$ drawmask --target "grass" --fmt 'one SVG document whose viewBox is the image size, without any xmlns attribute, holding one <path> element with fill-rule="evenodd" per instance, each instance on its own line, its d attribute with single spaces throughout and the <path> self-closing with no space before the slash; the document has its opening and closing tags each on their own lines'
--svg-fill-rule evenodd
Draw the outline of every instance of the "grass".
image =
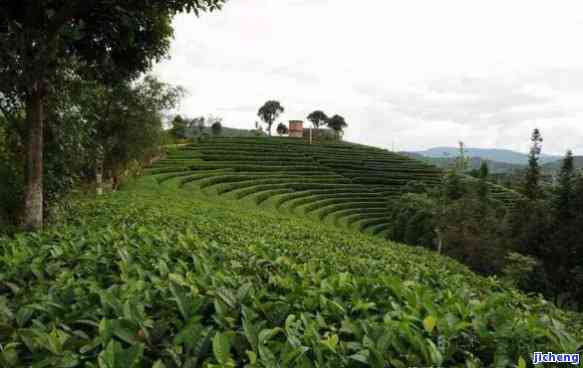
<svg viewBox="0 0 583 368">
<path fill-rule="evenodd" d="M 162 186 L 152 176 L 143 178 L 124 191 L 101 197 L 75 201 L 63 214 L 62 223 L 41 233 L 20 235 L 13 239 L 0 239 L 0 367 L 98 367 L 102 368 L 153 367 L 394 367 L 424 366 L 493 367 L 524 366 L 533 351 L 574 352 L 581 347 L 580 331 L 569 316 L 538 297 L 528 297 L 494 279 L 479 277 L 457 262 L 422 249 L 396 244 L 376 237 L 267 209 L 179 187 L 178 181 L 166 181 Z"/>
</svg>

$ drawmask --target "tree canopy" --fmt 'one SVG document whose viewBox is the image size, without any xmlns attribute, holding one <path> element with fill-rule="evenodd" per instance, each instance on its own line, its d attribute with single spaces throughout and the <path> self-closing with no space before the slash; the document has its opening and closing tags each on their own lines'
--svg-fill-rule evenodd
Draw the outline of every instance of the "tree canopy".
<svg viewBox="0 0 583 368">
<path fill-rule="evenodd" d="M 336 132 L 337 136 L 339 136 L 348 125 L 343 117 L 339 115 L 334 115 L 334 116 L 329 119 L 328 118 L 327 125 L 328 127 Z"/>
<path fill-rule="evenodd" d="M 316 110 L 308 115 L 307 118 L 313 125 L 314 128 L 317 129 L 325 125 L 328 119 L 328 117 L 324 112 L 320 110 Z"/>
<path fill-rule="evenodd" d="M 258 115 L 261 119 L 267 126 L 269 136 L 271 136 L 271 129 L 274 122 L 279 116 L 279 115 L 285 111 L 284 107 L 280 103 L 279 101 L 271 100 L 265 103 L 258 111 Z"/>
<path fill-rule="evenodd" d="M 279 123 L 276 130 L 279 136 L 283 135 L 288 134 L 288 127 L 283 123 Z"/>
<path fill-rule="evenodd" d="M 115 84 L 121 80 L 133 79 L 150 68 L 153 61 L 159 60 L 167 54 L 172 36 L 171 17 L 178 12 L 191 11 L 196 13 L 220 9 L 225 0 L 130 0 L 119 2 L 108 0 L 25 0 L 19 1 L 1 0 L 0 5 L 0 106 L 4 115 L 12 121 L 23 115 L 26 122 L 26 180 L 24 228 L 37 229 L 43 225 L 43 165 L 44 123 L 46 119 L 46 101 L 59 92 L 59 82 L 68 75 L 75 74 L 85 79 L 93 79 Z"/>
</svg>

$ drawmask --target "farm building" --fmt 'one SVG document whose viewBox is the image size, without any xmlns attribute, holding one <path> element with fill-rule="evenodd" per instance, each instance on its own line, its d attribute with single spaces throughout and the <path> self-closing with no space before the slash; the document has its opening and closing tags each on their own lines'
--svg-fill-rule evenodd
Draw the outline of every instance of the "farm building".
<svg viewBox="0 0 583 368">
<path fill-rule="evenodd" d="M 296 120 L 292 120 L 290 121 L 289 122 L 289 137 L 300 138 L 302 138 L 304 133 L 303 122 L 304 121 Z"/>
</svg>

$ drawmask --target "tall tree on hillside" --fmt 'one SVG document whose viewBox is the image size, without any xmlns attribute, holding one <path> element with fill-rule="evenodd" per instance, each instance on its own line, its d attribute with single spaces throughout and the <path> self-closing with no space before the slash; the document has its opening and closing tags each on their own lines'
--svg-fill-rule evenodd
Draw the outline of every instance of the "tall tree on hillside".
<svg viewBox="0 0 583 368">
<path fill-rule="evenodd" d="M 572 151 L 568 150 L 562 162 L 558 180 L 558 185 L 554 197 L 554 207 L 556 211 L 557 221 L 560 222 L 564 222 L 572 218 L 573 215 L 572 210 L 575 179 L 574 157 Z"/>
<path fill-rule="evenodd" d="M 211 131 L 214 136 L 218 136 L 221 135 L 222 130 L 222 126 L 221 121 L 215 121 L 211 126 Z"/>
<path fill-rule="evenodd" d="M 327 120 L 327 125 L 328 127 L 336 132 L 337 138 L 340 138 L 341 134 L 348 125 L 343 117 L 339 115 L 334 115 L 334 116 Z"/>
<path fill-rule="evenodd" d="M 478 171 L 478 177 L 479 181 L 478 186 L 478 198 L 483 202 L 487 201 L 489 190 L 488 183 L 489 171 L 489 167 L 487 161 L 483 160 Z"/>
<path fill-rule="evenodd" d="M 552 234 L 547 245 L 544 249 L 543 262 L 546 272 L 552 284 L 555 295 L 555 300 L 560 292 L 568 292 L 572 286 L 567 283 L 571 275 L 571 271 L 579 264 L 580 260 L 575 258 L 577 246 L 583 239 L 577 239 L 578 232 L 577 226 L 579 225 L 576 220 L 575 203 L 575 178 L 574 161 L 572 152 L 568 151 L 562 163 L 557 186 L 552 197 L 552 207 L 553 215 Z"/>
<path fill-rule="evenodd" d="M 542 145 L 543 139 L 539 130 L 534 128 L 531 138 L 531 146 L 528 158 L 528 168 L 526 173 L 523 191 L 526 197 L 532 200 L 540 199 L 542 192 L 540 186 L 540 181 L 541 171 L 539 162 L 542 149 Z"/>
<path fill-rule="evenodd" d="M 549 239 L 553 231 L 553 211 L 551 210 L 548 202 L 544 200 L 542 189 L 540 185 L 540 171 L 539 159 L 541 151 L 541 144 L 543 140 L 539 130 L 535 129 L 530 137 L 532 143 L 529 155 L 529 165 L 522 184 L 522 191 L 525 197 L 517 201 L 514 205 L 513 211 L 510 211 L 508 219 L 508 231 L 507 238 L 511 239 L 516 252 L 534 257 L 539 260 L 544 261 L 549 248 Z M 549 293 L 547 282 L 536 286 L 537 291 Z M 549 275 L 541 275 L 542 280 Z"/>
<path fill-rule="evenodd" d="M 465 172 L 468 167 L 469 162 L 469 158 L 466 154 L 465 146 L 464 142 L 460 141 L 459 142 L 459 153 L 457 158 L 456 159 L 456 169 L 460 172 Z"/>
<path fill-rule="evenodd" d="M 174 137 L 178 139 L 182 139 L 186 138 L 187 121 L 180 115 L 176 115 L 174 119 L 172 121 L 172 128 L 171 126 L 170 132 Z"/>
<path fill-rule="evenodd" d="M 583 174 L 580 173 L 575 176 L 573 190 L 573 197 L 572 209 L 574 216 L 572 229 L 573 233 L 572 236 L 576 241 L 570 257 L 577 263 L 570 269 L 571 280 L 574 280 L 573 294 L 577 302 L 578 310 L 583 312 L 583 266 L 580 261 L 583 257 Z"/>
<path fill-rule="evenodd" d="M 188 132 L 187 136 L 192 137 L 192 136 L 201 135 L 203 134 L 207 124 L 206 118 L 204 116 L 200 116 L 194 118 L 189 121 L 188 126 Z"/>
<path fill-rule="evenodd" d="M 83 67 L 68 70 L 86 77 L 109 82 L 135 77 L 149 68 L 153 60 L 159 60 L 167 54 L 172 34 L 171 18 L 176 12 L 193 11 L 197 14 L 201 11 L 220 9 L 225 0 L 130 0 L 114 3 L 110 0 L 24 0 L 0 2 L 0 92 L 4 99 L 24 107 L 27 124 L 27 149 L 24 229 L 39 229 L 43 225 L 43 137 L 47 97 L 54 94 L 61 72 L 75 63 Z"/>
<path fill-rule="evenodd" d="M 288 128 L 285 124 L 281 123 L 279 123 L 276 130 L 279 136 L 283 135 L 288 134 Z"/>
<path fill-rule="evenodd" d="M 324 126 L 328 120 L 328 116 L 322 111 L 320 110 L 316 110 L 308 115 L 307 118 L 313 125 L 313 126 L 316 130 L 320 128 L 320 126 Z"/>
<path fill-rule="evenodd" d="M 279 115 L 285 111 L 284 107 L 280 103 L 279 101 L 271 100 L 265 103 L 258 111 L 258 115 L 263 121 L 267 126 L 269 136 L 271 136 L 271 129 L 274 122 L 279 116 Z"/>
</svg>

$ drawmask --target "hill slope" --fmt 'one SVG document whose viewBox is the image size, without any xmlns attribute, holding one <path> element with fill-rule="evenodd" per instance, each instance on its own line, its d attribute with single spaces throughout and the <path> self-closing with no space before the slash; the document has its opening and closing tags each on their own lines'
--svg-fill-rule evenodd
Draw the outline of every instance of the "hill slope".
<svg viewBox="0 0 583 368">
<path fill-rule="evenodd" d="M 201 189 L 211 194 L 226 195 L 231 198 L 252 200 L 257 204 L 270 205 L 302 215 L 309 215 L 320 219 L 382 235 L 389 227 L 387 215 L 388 198 L 402 193 L 407 185 L 412 182 L 430 187 L 442 182 L 442 171 L 435 166 L 378 148 L 341 142 L 310 144 L 298 139 L 276 138 L 221 138 L 187 146 L 178 151 L 171 151 L 167 158 L 156 163 L 149 173 L 156 175 L 160 183 L 179 181 L 180 185 Z M 491 191 L 498 200 L 510 203 L 517 198 L 517 194 L 492 184 Z"/>
<path fill-rule="evenodd" d="M 529 298 L 495 281 L 474 275 L 463 265 L 422 249 L 399 245 L 375 237 L 268 210 L 204 195 L 199 190 L 179 189 L 176 183 L 161 186 L 148 176 L 122 192 L 77 202 L 64 213 L 63 224 L 44 232 L 0 240 L 0 366 L 92 366 L 122 368 L 135 366 L 178 367 L 190 366 L 211 367 L 306 367 L 509 366 L 528 359 L 533 351 L 574 352 L 579 344 L 559 321 L 566 321 L 563 313 L 539 299 Z"/>
<path fill-rule="evenodd" d="M 542 165 L 542 169 L 543 173 L 548 174 L 557 174 L 560 172 L 562 164 L 562 160 L 554 162 L 546 163 Z M 583 156 L 574 156 L 574 166 L 576 170 L 579 170 L 583 169 Z"/>
<path fill-rule="evenodd" d="M 465 148 L 466 155 L 470 157 L 479 157 L 483 159 L 505 163 L 524 165 L 528 164 L 528 156 L 527 154 L 505 149 L 494 149 L 472 148 Z M 428 157 L 438 158 L 451 157 L 456 157 L 459 153 L 459 148 L 453 147 L 437 147 L 422 151 L 412 152 Z M 560 156 L 541 154 L 541 162 L 550 162 L 560 160 Z"/>
<path fill-rule="evenodd" d="M 468 170 L 479 169 L 483 162 L 487 163 L 491 174 L 511 173 L 515 171 L 525 169 L 527 165 L 514 164 L 489 160 L 478 157 L 470 157 L 468 164 Z M 407 152 L 401 152 L 399 153 L 414 159 L 429 163 L 443 169 L 451 169 L 456 166 L 457 160 L 455 157 L 431 157 L 420 155 L 422 154 Z M 556 163 L 554 162 L 550 164 Z"/>
</svg>

